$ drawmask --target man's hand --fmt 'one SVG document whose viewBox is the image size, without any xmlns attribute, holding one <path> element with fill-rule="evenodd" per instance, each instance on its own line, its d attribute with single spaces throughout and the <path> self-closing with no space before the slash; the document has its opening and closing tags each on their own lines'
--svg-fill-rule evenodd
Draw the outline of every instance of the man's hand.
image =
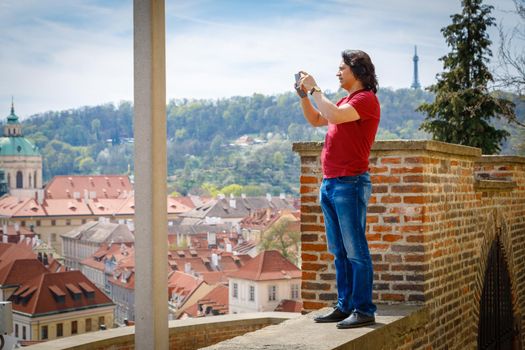
<svg viewBox="0 0 525 350">
<path fill-rule="evenodd" d="M 302 78 L 301 79 L 301 86 L 307 91 L 311 91 L 311 89 L 315 86 L 317 86 L 317 84 L 315 80 L 312 76 L 307 73 L 303 71 L 301 71 Z"/>
</svg>

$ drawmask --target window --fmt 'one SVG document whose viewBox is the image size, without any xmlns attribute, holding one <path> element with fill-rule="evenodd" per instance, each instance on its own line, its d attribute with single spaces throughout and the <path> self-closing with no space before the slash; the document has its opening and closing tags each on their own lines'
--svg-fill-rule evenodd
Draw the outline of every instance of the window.
<svg viewBox="0 0 525 350">
<path fill-rule="evenodd" d="M 86 219 L 82 219 L 82 224 L 86 224 L 87 220 L 86 222 Z"/>
<path fill-rule="evenodd" d="M 232 296 L 234 298 L 238 298 L 238 285 L 237 283 L 233 283 L 233 287 Z"/>
<path fill-rule="evenodd" d="M 36 220 L 36 226 L 39 227 L 41 226 L 41 221 L 40 220 Z"/>
<path fill-rule="evenodd" d="M 43 340 L 48 339 L 48 326 L 46 325 L 47 326 L 42 326 L 41 329 L 41 339 Z"/>
<path fill-rule="evenodd" d="M 71 225 L 71 220 L 70 219 L 66 219 L 66 224 L 67 226 Z"/>
<path fill-rule="evenodd" d="M 16 188 L 23 188 L 23 175 L 21 171 L 18 171 L 16 175 Z"/>
<path fill-rule="evenodd" d="M 249 301 L 254 301 L 255 299 L 255 287 L 253 286 L 249 286 Z"/>
<path fill-rule="evenodd" d="M 57 239 L 56 238 L 57 234 L 56 236 L 56 233 L 52 233 L 51 236 L 51 242 L 56 242 Z"/>
<path fill-rule="evenodd" d="M 21 226 L 24 227 L 26 226 L 26 224 L 25 220 L 22 220 L 21 222 Z"/>
<path fill-rule="evenodd" d="M 15 324 L 15 337 L 18 338 L 19 336 L 19 325 L 17 324 Z"/>
<path fill-rule="evenodd" d="M 98 319 L 99 329 L 103 329 L 105 326 L 105 320 L 104 316 L 100 316 Z"/>
<path fill-rule="evenodd" d="M 297 284 L 293 284 L 291 287 L 291 299 L 298 299 L 299 297 L 299 285 Z"/>
<path fill-rule="evenodd" d="M 58 323 L 57 325 L 56 334 L 57 337 L 62 337 L 63 335 L 63 325 L 62 323 Z"/>
<path fill-rule="evenodd" d="M 76 321 L 72 321 L 71 326 L 71 334 L 77 334 L 78 332 L 78 322 Z"/>
<path fill-rule="evenodd" d="M 56 220 L 51 220 L 51 226 L 55 226 L 56 224 Z"/>
<path fill-rule="evenodd" d="M 85 320 L 85 330 L 86 332 L 90 332 L 92 329 L 92 320 L 89 318 Z"/>
<path fill-rule="evenodd" d="M 27 337 L 26 332 L 26 327 L 24 326 L 22 326 L 22 336 L 23 340 L 26 340 Z"/>
<path fill-rule="evenodd" d="M 269 286 L 269 291 L 268 300 L 271 301 L 275 301 L 276 299 L 277 290 L 277 286 L 273 285 L 271 286 Z"/>
</svg>

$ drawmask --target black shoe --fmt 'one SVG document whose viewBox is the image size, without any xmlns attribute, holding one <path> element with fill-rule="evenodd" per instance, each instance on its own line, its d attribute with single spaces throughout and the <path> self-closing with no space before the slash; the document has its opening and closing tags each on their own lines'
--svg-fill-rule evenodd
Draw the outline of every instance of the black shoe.
<svg viewBox="0 0 525 350">
<path fill-rule="evenodd" d="M 334 310 L 327 314 L 320 316 L 316 316 L 314 319 L 315 322 L 320 323 L 338 322 L 344 320 L 350 315 L 341 311 L 337 308 L 334 308 Z"/>
<path fill-rule="evenodd" d="M 340 322 L 337 323 L 337 328 L 341 329 L 352 328 L 360 327 L 374 324 L 375 322 L 375 317 L 373 316 L 369 316 L 361 314 L 357 312 L 353 312 L 350 316 Z"/>
</svg>

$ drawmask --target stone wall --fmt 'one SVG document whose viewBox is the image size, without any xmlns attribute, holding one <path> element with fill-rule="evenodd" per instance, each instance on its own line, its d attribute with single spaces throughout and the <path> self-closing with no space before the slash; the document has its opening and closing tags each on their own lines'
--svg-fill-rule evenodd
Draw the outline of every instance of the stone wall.
<svg viewBox="0 0 525 350">
<path fill-rule="evenodd" d="M 370 170 L 373 186 L 367 219 L 367 235 L 374 265 L 374 300 L 378 303 L 397 303 L 420 304 L 428 307 L 430 321 L 424 334 L 419 334 L 412 340 L 417 349 L 430 344 L 433 349 L 461 349 L 476 348 L 480 300 L 482 291 L 488 251 L 497 235 L 502 242 L 511 279 L 514 317 L 523 337 L 522 318 L 524 314 L 525 262 L 525 157 L 482 156 L 479 149 L 431 141 L 382 141 L 375 144 L 370 157 Z M 332 256 L 327 252 L 322 213 L 318 201 L 318 190 L 322 177 L 319 159 L 322 143 L 296 143 L 293 148 L 301 156 L 301 218 L 303 275 L 302 294 L 305 312 L 330 305 L 336 300 L 335 273 Z"/>
<path fill-rule="evenodd" d="M 274 312 L 263 312 L 232 315 L 217 316 L 173 321 L 169 321 L 169 348 L 179 350 L 193 350 L 212 345 L 221 341 L 248 333 L 270 325 L 278 324 L 286 320 L 300 316 L 298 313 Z M 135 350 L 135 326 L 123 327 L 102 331 L 93 332 L 46 342 L 26 347 L 29 350 Z"/>
</svg>

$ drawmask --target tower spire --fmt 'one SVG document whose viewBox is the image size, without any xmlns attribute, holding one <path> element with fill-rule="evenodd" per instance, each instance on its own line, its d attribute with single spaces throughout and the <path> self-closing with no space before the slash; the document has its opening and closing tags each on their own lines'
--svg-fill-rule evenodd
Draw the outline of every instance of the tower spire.
<svg viewBox="0 0 525 350">
<path fill-rule="evenodd" d="M 415 49 L 413 59 L 413 82 L 411 86 L 411 88 L 416 89 L 420 89 L 421 87 L 418 76 L 418 64 L 419 58 L 417 54 L 417 46 L 415 46 L 414 49 Z"/>
<path fill-rule="evenodd" d="M 13 116 L 14 114 L 14 98 L 12 95 L 11 113 Z"/>
</svg>

